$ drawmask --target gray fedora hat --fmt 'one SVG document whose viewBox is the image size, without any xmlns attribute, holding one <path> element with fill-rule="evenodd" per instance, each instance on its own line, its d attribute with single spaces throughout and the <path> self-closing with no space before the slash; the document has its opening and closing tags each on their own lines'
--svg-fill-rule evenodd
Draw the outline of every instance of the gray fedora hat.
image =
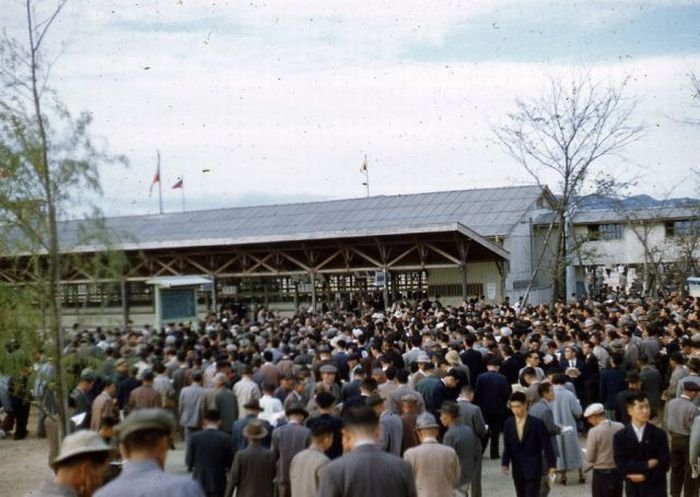
<svg viewBox="0 0 700 497">
<path fill-rule="evenodd" d="M 51 464 L 53 468 L 58 467 L 63 462 L 78 455 L 92 453 L 105 453 L 111 451 L 110 447 L 106 444 L 97 432 L 89 430 L 80 430 L 66 437 L 61 444 L 58 456 L 53 460 Z"/>
</svg>

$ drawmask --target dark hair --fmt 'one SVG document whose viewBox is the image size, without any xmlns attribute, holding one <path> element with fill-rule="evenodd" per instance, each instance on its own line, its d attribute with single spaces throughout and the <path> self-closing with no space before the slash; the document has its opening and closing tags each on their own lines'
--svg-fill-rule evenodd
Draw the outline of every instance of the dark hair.
<svg viewBox="0 0 700 497">
<path fill-rule="evenodd" d="M 545 394 L 551 391 L 552 387 L 551 383 L 545 382 L 544 383 L 540 383 L 537 388 L 537 392 L 540 397 L 544 397 Z"/>
<path fill-rule="evenodd" d="M 379 419 L 374 409 L 369 406 L 360 406 L 351 407 L 343 411 L 342 420 L 345 427 L 352 428 L 354 427 L 369 430 L 374 430 L 379 423 Z"/>
<path fill-rule="evenodd" d="M 626 407 L 632 407 L 635 403 L 640 402 L 640 403 L 648 400 L 647 394 L 642 391 L 638 391 L 627 396 L 626 401 Z"/>
<path fill-rule="evenodd" d="M 398 369 L 396 372 L 396 379 L 399 383 L 404 384 L 408 382 L 409 378 L 409 372 L 405 369 Z"/>
<path fill-rule="evenodd" d="M 509 399 L 511 403 L 514 402 L 520 402 L 524 404 L 527 404 L 527 398 L 524 392 L 516 391 L 511 394 L 510 399 Z"/>
<path fill-rule="evenodd" d="M 204 413 L 204 419 L 208 421 L 214 422 L 218 422 L 221 420 L 221 416 L 219 411 L 215 409 L 207 409 Z"/>
</svg>

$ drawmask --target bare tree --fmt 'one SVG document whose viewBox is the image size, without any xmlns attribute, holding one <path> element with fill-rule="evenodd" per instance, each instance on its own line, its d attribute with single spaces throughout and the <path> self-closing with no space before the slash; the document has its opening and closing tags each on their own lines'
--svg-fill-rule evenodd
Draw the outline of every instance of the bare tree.
<svg viewBox="0 0 700 497">
<path fill-rule="evenodd" d="M 86 111 L 74 119 L 48 84 L 50 68 L 46 47 L 47 35 L 68 0 L 58 0 L 50 10 L 42 15 L 33 0 L 25 0 L 26 40 L 22 42 L 6 34 L 0 41 L 0 177 L 0 209 L 3 219 L 0 241 L 5 258 L 2 269 L 9 273 L 21 274 L 26 279 L 20 290 L 33 292 L 31 299 L 37 302 L 53 349 L 52 354 L 57 370 L 55 385 L 60 423 L 63 432 L 68 429 L 65 372 L 63 357 L 64 341 L 61 324 L 61 273 L 67 259 L 61 252 L 58 223 L 68 207 L 85 201 L 83 195 L 90 192 L 101 193 L 97 164 L 109 161 L 123 162 L 123 158 L 110 156 L 94 145 L 87 132 L 92 118 Z M 86 214 L 98 215 L 94 211 Z"/>
<path fill-rule="evenodd" d="M 617 86 L 605 86 L 592 80 L 590 75 L 565 81 L 555 78 L 549 78 L 547 89 L 539 96 L 529 99 L 516 99 L 514 112 L 508 115 L 508 123 L 493 130 L 507 153 L 519 163 L 544 191 L 547 179 L 553 177 L 557 180 L 556 198 L 553 223 L 559 227 L 556 237 L 556 247 L 554 260 L 553 299 L 562 298 L 565 292 L 565 270 L 570 253 L 567 220 L 573 213 L 577 199 L 594 168 L 603 158 L 619 153 L 628 145 L 640 138 L 643 130 L 642 126 L 631 123 L 637 101 L 625 98 L 626 81 Z"/>
</svg>

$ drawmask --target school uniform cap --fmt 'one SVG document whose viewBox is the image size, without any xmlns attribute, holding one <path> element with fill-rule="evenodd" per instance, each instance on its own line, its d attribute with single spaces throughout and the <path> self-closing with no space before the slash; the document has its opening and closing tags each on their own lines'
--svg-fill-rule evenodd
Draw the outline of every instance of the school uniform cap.
<svg viewBox="0 0 700 497">
<path fill-rule="evenodd" d="M 117 436 L 121 442 L 130 435 L 139 431 L 156 430 L 171 433 L 175 431 L 176 425 L 174 417 L 169 411 L 159 408 L 138 409 L 130 414 L 116 427 Z"/>
</svg>

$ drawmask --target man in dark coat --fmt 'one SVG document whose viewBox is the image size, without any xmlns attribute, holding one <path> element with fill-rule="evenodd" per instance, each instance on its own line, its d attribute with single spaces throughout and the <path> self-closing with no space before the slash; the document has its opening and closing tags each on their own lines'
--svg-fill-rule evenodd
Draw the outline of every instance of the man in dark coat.
<svg viewBox="0 0 700 497">
<path fill-rule="evenodd" d="M 497 459 L 499 456 L 499 440 L 507 410 L 507 402 L 511 392 L 511 386 L 505 376 L 499 373 L 499 369 L 500 363 L 498 359 L 494 358 L 489 360 L 487 367 L 487 372 L 479 376 L 476 383 L 474 398 L 474 402 L 481 408 L 485 421 L 490 430 L 490 455 L 491 459 Z M 484 439 L 482 445 L 484 451 L 489 439 Z"/>
<path fill-rule="evenodd" d="M 625 492 L 627 497 L 663 497 L 667 495 L 666 473 L 670 466 L 670 456 L 667 436 L 664 431 L 648 422 L 650 417 L 651 411 L 647 397 L 642 391 L 627 397 L 627 412 L 630 417 L 630 423 L 621 430 L 615 433 L 613 440 L 613 449 L 615 463 L 624 477 L 625 485 Z"/>
<path fill-rule="evenodd" d="M 199 482 L 207 497 L 223 497 L 226 486 L 226 475 L 232 463 L 234 451 L 231 436 L 220 430 L 221 417 L 218 411 L 212 410 L 206 410 L 203 419 L 204 423 L 203 430 L 192 434 L 186 462 L 187 467 L 193 468 L 192 477 Z"/>
<path fill-rule="evenodd" d="M 510 407 L 514 416 L 507 420 L 504 427 L 504 452 L 501 460 L 502 472 L 508 475 L 510 466 L 512 463 L 512 475 L 517 497 L 537 497 L 540 489 L 541 476 L 544 472 L 543 460 L 546 466 L 546 471 L 551 477 L 556 471 L 556 462 L 550 437 L 544 424 L 540 419 L 528 415 L 527 398 L 523 392 L 514 392 L 510 398 Z"/>
<path fill-rule="evenodd" d="M 237 452 L 230 470 L 228 482 L 225 493 L 225 497 L 231 497 L 236 490 L 236 497 L 274 497 L 274 481 L 276 474 L 276 461 L 275 456 L 271 450 L 262 446 L 260 442 L 268 436 L 268 431 L 260 419 L 251 419 L 242 431 L 248 442 L 246 448 Z"/>
<path fill-rule="evenodd" d="M 344 440 L 346 452 L 343 456 L 327 464 L 322 472 L 318 495 L 325 497 L 416 497 L 415 481 L 410 465 L 397 456 L 381 451 L 376 445 L 376 436 L 379 420 L 373 409 L 368 406 L 357 406 L 349 409 L 344 413 Z"/>
</svg>

